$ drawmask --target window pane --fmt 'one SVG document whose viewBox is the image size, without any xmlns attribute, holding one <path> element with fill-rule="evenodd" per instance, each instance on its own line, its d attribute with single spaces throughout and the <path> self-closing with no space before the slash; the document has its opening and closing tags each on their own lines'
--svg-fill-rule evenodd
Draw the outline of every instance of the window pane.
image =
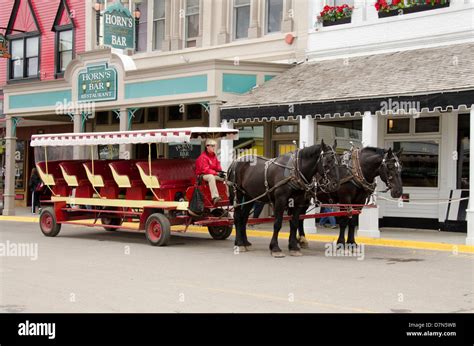
<svg viewBox="0 0 474 346">
<path fill-rule="evenodd" d="M 250 6 L 244 6 L 242 7 L 237 7 L 235 10 L 235 20 L 236 24 L 235 31 L 235 38 L 237 39 L 244 38 L 248 37 L 249 22 L 250 16 Z"/>
<path fill-rule="evenodd" d="M 59 50 L 60 52 L 64 51 L 71 50 L 73 49 L 72 40 L 72 30 L 67 30 L 69 31 L 65 31 L 59 32 Z"/>
<path fill-rule="evenodd" d="M 199 104 L 193 104 L 187 106 L 187 118 L 188 120 L 192 120 L 201 119 L 202 117 L 202 106 Z"/>
<path fill-rule="evenodd" d="M 183 113 L 180 112 L 180 107 L 178 106 L 170 106 L 169 109 L 169 114 L 168 119 L 171 120 L 182 120 L 183 118 Z"/>
<path fill-rule="evenodd" d="M 402 165 L 402 178 L 403 186 L 416 187 L 438 187 L 438 172 L 439 150 L 439 145 L 433 141 L 418 142 L 414 141 L 404 141 L 402 142 L 394 142 L 393 148 L 395 152 L 403 148 L 403 152 L 400 158 Z"/>
<path fill-rule="evenodd" d="M 244 155 L 249 155 L 251 154 L 264 156 L 264 126 L 244 126 L 242 127 L 236 127 L 239 131 L 239 139 L 234 142 L 235 157 L 237 158 Z"/>
<path fill-rule="evenodd" d="M 298 131 L 298 125 L 279 125 L 275 127 L 275 132 L 278 133 L 297 133 Z"/>
<path fill-rule="evenodd" d="M 147 121 L 150 122 L 154 122 L 158 121 L 158 107 L 153 107 L 148 109 L 148 116 Z"/>
<path fill-rule="evenodd" d="M 410 122 L 410 118 L 405 118 L 403 119 L 388 119 L 387 122 L 387 133 L 391 134 L 394 133 L 409 133 Z"/>
<path fill-rule="evenodd" d="M 458 152 L 457 171 L 457 189 L 469 189 L 469 168 L 470 152 L 469 148 L 470 142 L 470 118 L 469 114 L 459 114 L 458 119 L 457 147 Z"/>
<path fill-rule="evenodd" d="M 23 43 L 24 43 L 23 39 L 19 39 L 21 40 L 13 40 L 11 41 L 11 45 L 12 59 L 24 58 L 23 57 Z"/>
<path fill-rule="evenodd" d="M 415 132 L 419 133 L 428 132 L 439 132 L 439 117 L 425 117 L 421 118 L 417 118 L 415 121 Z"/>
<path fill-rule="evenodd" d="M 161 50 L 162 48 L 162 44 L 164 37 L 164 33 L 165 21 L 163 20 L 158 20 L 154 22 L 154 45 L 153 49 L 156 50 Z"/>
<path fill-rule="evenodd" d="M 193 38 L 198 36 L 199 34 L 199 15 L 193 15 L 187 17 L 187 38 Z"/>
<path fill-rule="evenodd" d="M 160 19 L 165 17 L 165 0 L 154 0 L 154 14 L 153 18 L 156 19 Z"/>
<path fill-rule="evenodd" d="M 138 32 L 137 36 L 138 36 L 136 51 L 146 51 L 147 39 L 147 0 L 143 0 L 141 3 L 137 4 L 137 8 L 140 10 L 141 14 L 138 24 L 136 28 Z"/>
<path fill-rule="evenodd" d="M 61 71 L 65 71 L 66 68 L 71 61 L 72 59 L 72 51 L 68 51 L 60 53 L 60 67 Z"/>
<path fill-rule="evenodd" d="M 135 112 L 133 117 L 132 119 L 132 123 L 144 123 L 144 110 L 142 107 Z"/>
<path fill-rule="evenodd" d="M 38 53 L 39 49 L 39 39 L 38 37 L 34 37 L 32 38 L 28 38 L 26 41 L 26 57 L 35 57 L 39 55 Z"/>
<path fill-rule="evenodd" d="M 280 31 L 281 27 L 282 14 L 283 8 L 283 0 L 267 0 L 267 30 L 270 34 L 272 32 L 276 32 Z"/>
<path fill-rule="evenodd" d="M 38 58 L 31 58 L 27 59 L 27 73 L 28 77 L 32 76 L 36 76 L 38 73 Z"/>
<path fill-rule="evenodd" d="M 19 60 L 12 61 L 12 64 L 11 69 L 13 72 L 12 78 L 23 78 L 23 59 L 19 59 Z"/>
<path fill-rule="evenodd" d="M 187 0 L 186 3 L 186 15 L 197 14 L 199 13 L 199 0 Z"/>
<path fill-rule="evenodd" d="M 101 112 L 96 112 L 95 119 L 96 117 L 96 124 L 108 124 L 109 122 L 109 112 L 107 111 L 103 111 Z"/>
</svg>

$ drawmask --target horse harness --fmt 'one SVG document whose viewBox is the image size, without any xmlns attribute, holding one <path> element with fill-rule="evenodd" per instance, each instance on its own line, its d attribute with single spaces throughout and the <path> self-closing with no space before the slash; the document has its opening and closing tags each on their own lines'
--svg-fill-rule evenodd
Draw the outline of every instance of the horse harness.
<svg viewBox="0 0 474 346">
<path fill-rule="evenodd" d="M 373 194 L 376 188 L 376 182 L 370 183 L 364 177 L 360 163 L 360 153 L 361 149 L 357 148 L 351 148 L 350 153 L 346 152 L 350 158 L 345 160 L 343 160 L 343 164 L 350 170 L 351 174 L 347 177 L 343 178 L 340 183 L 342 184 L 349 181 L 356 186 L 363 189 L 371 195 Z M 393 178 L 391 171 L 387 166 L 388 159 L 387 158 L 388 153 L 385 153 L 380 167 L 384 169 L 384 173 L 387 177 L 386 181 L 387 189 L 380 192 L 386 192 L 390 190 L 393 186 L 391 182 Z M 397 158 L 394 156 L 391 160 L 395 160 L 395 166 L 400 172 L 401 166 Z"/>
</svg>

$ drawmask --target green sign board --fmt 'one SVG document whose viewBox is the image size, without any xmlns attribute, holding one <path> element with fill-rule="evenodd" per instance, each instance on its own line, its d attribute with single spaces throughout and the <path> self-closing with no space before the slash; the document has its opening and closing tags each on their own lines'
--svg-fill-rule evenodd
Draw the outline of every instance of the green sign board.
<svg viewBox="0 0 474 346">
<path fill-rule="evenodd" d="M 8 49 L 8 42 L 6 38 L 5 38 L 3 34 L 0 34 L 0 58 L 10 58 L 10 55 Z"/>
<path fill-rule="evenodd" d="M 102 63 L 104 64 L 89 66 L 78 74 L 78 102 L 107 101 L 117 99 L 117 70 L 113 67 L 108 67 L 107 63 Z"/>
<path fill-rule="evenodd" d="M 104 45 L 119 49 L 135 49 L 135 34 L 135 21 L 129 10 L 123 6 L 120 2 L 113 4 L 106 9 L 104 13 Z"/>
</svg>

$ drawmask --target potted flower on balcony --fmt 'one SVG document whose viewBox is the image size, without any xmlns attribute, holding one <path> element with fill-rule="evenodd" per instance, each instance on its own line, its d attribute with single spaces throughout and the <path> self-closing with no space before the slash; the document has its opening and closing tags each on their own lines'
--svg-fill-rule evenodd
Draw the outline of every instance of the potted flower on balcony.
<svg viewBox="0 0 474 346">
<path fill-rule="evenodd" d="M 449 6 L 449 0 L 378 0 L 375 4 L 376 9 L 378 13 L 379 18 L 399 15 L 413 13 L 422 11 L 435 9 Z"/>
<path fill-rule="evenodd" d="M 353 9 L 354 8 L 346 4 L 339 6 L 330 6 L 326 5 L 321 13 L 320 11 L 319 21 L 322 21 L 323 26 L 328 26 L 342 24 L 350 23 Z"/>
</svg>

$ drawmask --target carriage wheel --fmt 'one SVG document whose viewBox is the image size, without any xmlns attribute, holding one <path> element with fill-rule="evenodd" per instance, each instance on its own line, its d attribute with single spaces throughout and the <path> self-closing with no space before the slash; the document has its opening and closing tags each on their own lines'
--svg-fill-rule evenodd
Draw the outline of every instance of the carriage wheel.
<svg viewBox="0 0 474 346">
<path fill-rule="evenodd" d="M 146 237 L 150 244 L 154 246 L 165 246 L 169 241 L 171 234 L 171 226 L 169 221 L 167 217 L 160 213 L 154 213 L 148 217 L 145 228 Z"/>
<path fill-rule="evenodd" d="M 226 239 L 231 235 L 232 231 L 232 226 L 208 226 L 208 230 L 212 238 L 216 240 L 224 240 Z M 218 209 L 214 209 L 211 213 L 212 216 L 217 217 L 224 217 L 227 215 L 227 211 L 219 208 Z"/>
<path fill-rule="evenodd" d="M 106 217 L 102 217 L 101 219 L 101 223 L 106 231 L 117 231 L 118 229 L 119 228 L 107 227 L 105 225 L 121 226 L 120 225 L 122 224 L 123 220 L 122 218 L 116 218 Z"/>
<path fill-rule="evenodd" d="M 58 224 L 56 218 L 53 207 L 47 207 L 42 209 L 39 220 L 41 230 L 44 235 L 50 237 L 55 237 L 60 232 L 61 228 L 61 224 Z"/>
</svg>

